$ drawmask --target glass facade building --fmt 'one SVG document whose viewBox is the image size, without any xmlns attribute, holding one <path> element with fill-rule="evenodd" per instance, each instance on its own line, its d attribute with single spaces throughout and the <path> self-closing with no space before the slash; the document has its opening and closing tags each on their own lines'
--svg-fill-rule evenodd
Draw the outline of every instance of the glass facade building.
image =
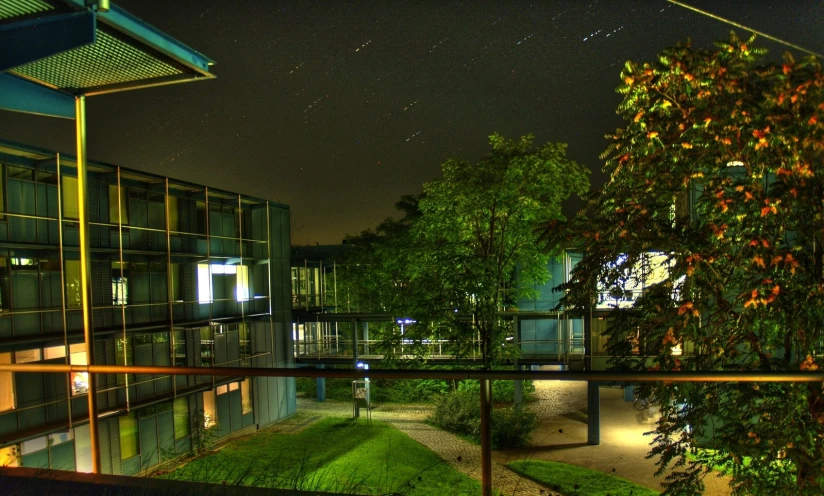
<svg viewBox="0 0 824 496">
<path fill-rule="evenodd" d="M 289 210 L 285 205 L 101 163 L 88 162 L 87 200 L 89 217 L 91 310 L 94 338 L 94 357 L 88 357 L 84 343 L 81 301 L 77 180 L 75 159 L 32 147 L 0 142 L 0 363 L 103 364 L 172 366 L 287 367 L 292 364 Z M 102 472 L 127 475 L 142 472 L 170 457 L 185 453 L 202 439 L 204 428 L 211 428 L 217 438 L 263 427 L 295 412 L 294 378 L 222 378 L 218 376 L 158 376 L 135 374 L 97 374 L 96 379 Z M 69 374 L 0 372 L 0 465 L 91 471 L 87 398 L 90 377 L 83 371 Z"/>
</svg>

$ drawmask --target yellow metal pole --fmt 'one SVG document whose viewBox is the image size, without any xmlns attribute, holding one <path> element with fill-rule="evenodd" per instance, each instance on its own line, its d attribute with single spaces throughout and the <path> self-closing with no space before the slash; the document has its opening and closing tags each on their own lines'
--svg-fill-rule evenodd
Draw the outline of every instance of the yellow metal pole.
<svg viewBox="0 0 824 496">
<path fill-rule="evenodd" d="M 92 329 L 90 291 L 90 272 L 89 222 L 88 218 L 86 187 L 87 183 L 86 146 L 85 96 L 81 95 L 75 98 L 75 109 L 77 161 L 77 179 L 78 221 L 80 228 L 80 261 L 81 287 L 84 334 L 87 356 L 87 364 L 94 365 L 94 345 Z M 92 473 L 100 473 L 99 433 L 97 412 L 96 377 L 92 372 L 88 374 L 88 391 L 89 429 L 91 451 Z"/>
</svg>

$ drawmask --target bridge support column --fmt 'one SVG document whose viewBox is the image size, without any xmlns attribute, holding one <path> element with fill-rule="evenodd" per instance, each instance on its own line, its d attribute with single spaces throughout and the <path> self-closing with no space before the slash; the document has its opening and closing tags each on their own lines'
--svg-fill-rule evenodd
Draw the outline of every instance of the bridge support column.
<svg viewBox="0 0 824 496">
<path fill-rule="evenodd" d="M 600 396 L 599 383 L 591 381 L 587 382 L 587 413 L 588 435 L 587 441 L 589 445 L 600 445 Z"/>
<path fill-rule="evenodd" d="M 325 392 L 326 381 L 324 377 L 316 377 L 316 400 L 319 402 L 324 402 L 326 398 L 326 390 Z M 316 366 L 319 370 L 325 368 L 325 364 L 319 364 Z"/>
</svg>

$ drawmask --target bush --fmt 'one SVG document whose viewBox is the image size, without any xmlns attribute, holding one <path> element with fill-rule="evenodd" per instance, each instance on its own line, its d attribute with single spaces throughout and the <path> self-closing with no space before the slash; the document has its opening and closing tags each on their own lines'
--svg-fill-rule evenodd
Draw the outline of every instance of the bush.
<svg viewBox="0 0 824 496">
<path fill-rule="evenodd" d="M 380 379 L 382 380 L 372 380 L 372 400 L 378 402 L 389 402 L 408 403 L 423 402 L 431 400 L 435 397 L 449 392 L 451 388 L 447 381 L 438 379 L 415 379 L 393 380 Z"/>
<path fill-rule="evenodd" d="M 514 398 L 515 392 L 514 381 L 502 380 L 492 381 L 492 398 L 494 403 L 514 404 Z M 480 394 L 480 383 L 476 380 L 465 380 L 459 383 L 458 390 L 472 393 L 477 399 Z M 533 381 L 525 379 L 522 383 L 522 391 L 524 401 L 528 400 L 531 395 L 535 392 L 535 387 Z"/>
<path fill-rule="evenodd" d="M 491 418 L 492 424 L 491 437 L 492 447 L 496 449 L 509 448 L 520 448 L 528 446 L 531 435 L 538 425 L 538 419 L 536 414 L 525 410 L 521 408 L 505 408 L 493 410 Z"/>
<path fill-rule="evenodd" d="M 430 418 L 430 422 L 442 429 L 455 434 L 470 437 L 476 441 L 480 441 L 480 404 L 478 395 L 466 390 L 460 390 L 444 395 L 437 399 L 435 411 Z M 528 445 L 531 434 L 538 425 L 537 415 L 519 408 L 511 408 L 493 409 L 491 416 L 491 437 L 492 447 L 496 449 L 524 447 Z"/>
<path fill-rule="evenodd" d="M 430 421 L 442 429 L 460 435 L 468 436 L 478 440 L 480 436 L 480 404 L 477 396 L 465 391 L 456 391 L 439 397 L 436 401 L 436 407 Z"/>
</svg>

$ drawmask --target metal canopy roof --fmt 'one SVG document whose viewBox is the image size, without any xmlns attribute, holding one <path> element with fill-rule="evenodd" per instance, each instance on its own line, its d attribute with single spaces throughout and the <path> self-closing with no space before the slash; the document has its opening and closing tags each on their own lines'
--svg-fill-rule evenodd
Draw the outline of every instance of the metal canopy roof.
<svg viewBox="0 0 824 496">
<path fill-rule="evenodd" d="M 85 0 L 4 0 L 0 5 L 0 30 L 13 31 L 24 52 L 30 45 L 32 53 L 26 63 L 9 69 L 7 73 L 68 95 L 93 95 L 216 77 L 208 71 L 214 62 L 208 58 L 113 5 L 106 11 L 97 11 L 87 7 Z M 63 51 L 50 47 L 61 42 L 75 46 Z M 38 53 L 37 44 L 50 45 Z M 82 31 L 88 31 L 86 40 Z"/>
</svg>

